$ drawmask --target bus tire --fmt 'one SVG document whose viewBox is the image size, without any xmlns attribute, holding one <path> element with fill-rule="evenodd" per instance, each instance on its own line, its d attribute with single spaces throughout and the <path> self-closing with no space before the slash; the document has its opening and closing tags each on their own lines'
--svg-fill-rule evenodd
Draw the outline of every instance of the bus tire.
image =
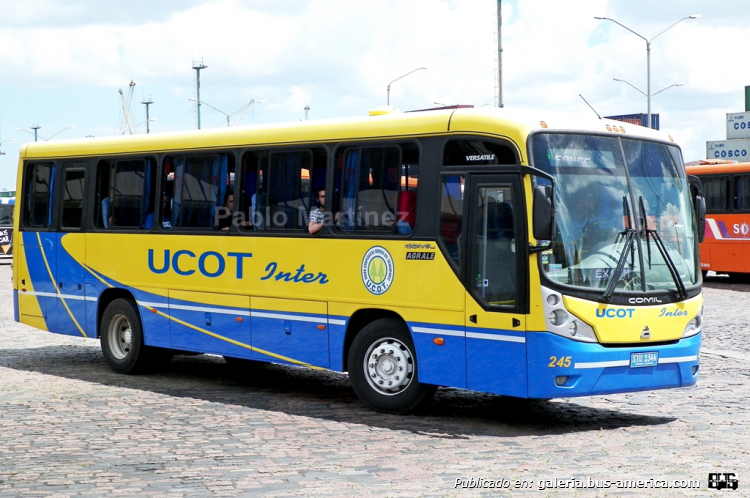
<svg viewBox="0 0 750 498">
<path fill-rule="evenodd" d="M 355 338 L 348 355 L 348 368 L 351 385 L 360 400 L 377 411 L 394 414 L 400 414 L 410 412 L 429 404 L 436 390 L 436 386 L 419 383 L 417 361 L 414 353 L 415 349 L 406 325 L 403 321 L 391 318 L 381 318 L 365 326 Z"/>
<path fill-rule="evenodd" d="M 134 374 L 143 373 L 155 366 L 164 356 L 163 360 L 171 359 L 171 351 L 148 347 L 144 345 L 141 321 L 135 303 L 127 299 L 116 299 L 109 304 L 103 313 L 100 326 L 100 343 L 105 360 L 114 372 L 122 374 Z"/>
</svg>

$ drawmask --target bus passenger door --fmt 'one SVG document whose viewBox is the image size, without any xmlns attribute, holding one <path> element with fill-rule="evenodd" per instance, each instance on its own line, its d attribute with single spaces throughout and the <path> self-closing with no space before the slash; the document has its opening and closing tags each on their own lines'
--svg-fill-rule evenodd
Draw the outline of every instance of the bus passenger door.
<svg viewBox="0 0 750 498">
<path fill-rule="evenodd" d="M 527 273 L 524 206 L 521 176 L 516 174 L 499 175 L 473 174 L 469 176 L 465 206 L 468 212 L 467 227 L 465 284 L 466 288 L 466 356 L 468 389 L 522 397 L 527 397 L 525 326 Z"/>
<path fill-rule="evenodd" d="M 310 365 L 328 368 L 330 363 L 329 357 L 328 320 L 327 302 L 252 297 L 253 308 L 251 317 L 253 341 L 253 357 L 264 361 L 279 362 L 300 365 Z"/>
<path fill-rule="evenodd" d="M 58 288 L 56 333 L 86 337 L 86 305 L 84 284 L 87 272 L 83 266 L 85 262 L 85 234 L 81 232 L 83 226 L 84 198 L 86 175 L 81 162 L 63 166 L 58 199 L 60 203 L 59 230 L 55 244 L 56 261 L 54 266 L 50 265 L 55 278 L 55 284 Z"/>
</svg>

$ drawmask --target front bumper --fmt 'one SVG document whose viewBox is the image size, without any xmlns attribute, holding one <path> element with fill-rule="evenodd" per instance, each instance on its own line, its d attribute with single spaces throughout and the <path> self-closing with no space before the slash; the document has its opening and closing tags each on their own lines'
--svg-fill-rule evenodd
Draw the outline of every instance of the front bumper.
<svg viewBox="0 0 750 498">
<path fill-rule="evenodd" d="M 671 344 L 650 346 L 646 344 L 627 347 L 607 347 L 597 344 L 579 342 L 546 332 L 531 332 L 526 335 L 527 347 L 528 397 L 543 399 L 652 390 L 692 386 L 697 380 L 702 333 Z M 631 353 L 659 352 L 657 366 L 630 368 Z"/>
</svg>

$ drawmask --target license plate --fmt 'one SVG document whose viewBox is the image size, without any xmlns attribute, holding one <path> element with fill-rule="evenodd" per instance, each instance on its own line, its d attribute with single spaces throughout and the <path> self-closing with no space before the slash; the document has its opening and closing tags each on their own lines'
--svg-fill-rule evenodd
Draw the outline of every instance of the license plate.
<svg viewBox="0 0 750 498">
<path fill-rule="evenodd" d="M 642 353 L 631 353 L 630 360 L 630 367 L 635 368 L 655 366 L 658 364 L 658 352 L 646 352 Z"/>
</svg>

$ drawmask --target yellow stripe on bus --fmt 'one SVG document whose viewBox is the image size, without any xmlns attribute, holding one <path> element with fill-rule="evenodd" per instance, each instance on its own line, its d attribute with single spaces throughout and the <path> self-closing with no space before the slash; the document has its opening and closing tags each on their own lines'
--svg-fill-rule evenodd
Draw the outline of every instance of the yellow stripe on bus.
<svg viewBox="0 0 750 498">
<path fill-rule="evenodd" d="M 37 231 L 37 237 L 39 244 L 41 254 L 50 278 L 52 284 L 60 300 L 77 328 L 83 337 L 88 337 L 77 321 L 60 292 L 53 276 L 46 257 L 40 235 Z"/>
<path fill-rule="evenodd" d="M 253 351 L 279 359 L 284 361 L 313 369 L 322 370 L 329 370 L 325 368 L 313 365 L 297 360 L 257 348 L 214 333 L 188 323 L 164 313 L 154 308 L 145 305 L 139 302 L 138 304 L 150 311 L 166 318 L 180 324 L 202 333 L 218 339 Z"/>
</svg>

